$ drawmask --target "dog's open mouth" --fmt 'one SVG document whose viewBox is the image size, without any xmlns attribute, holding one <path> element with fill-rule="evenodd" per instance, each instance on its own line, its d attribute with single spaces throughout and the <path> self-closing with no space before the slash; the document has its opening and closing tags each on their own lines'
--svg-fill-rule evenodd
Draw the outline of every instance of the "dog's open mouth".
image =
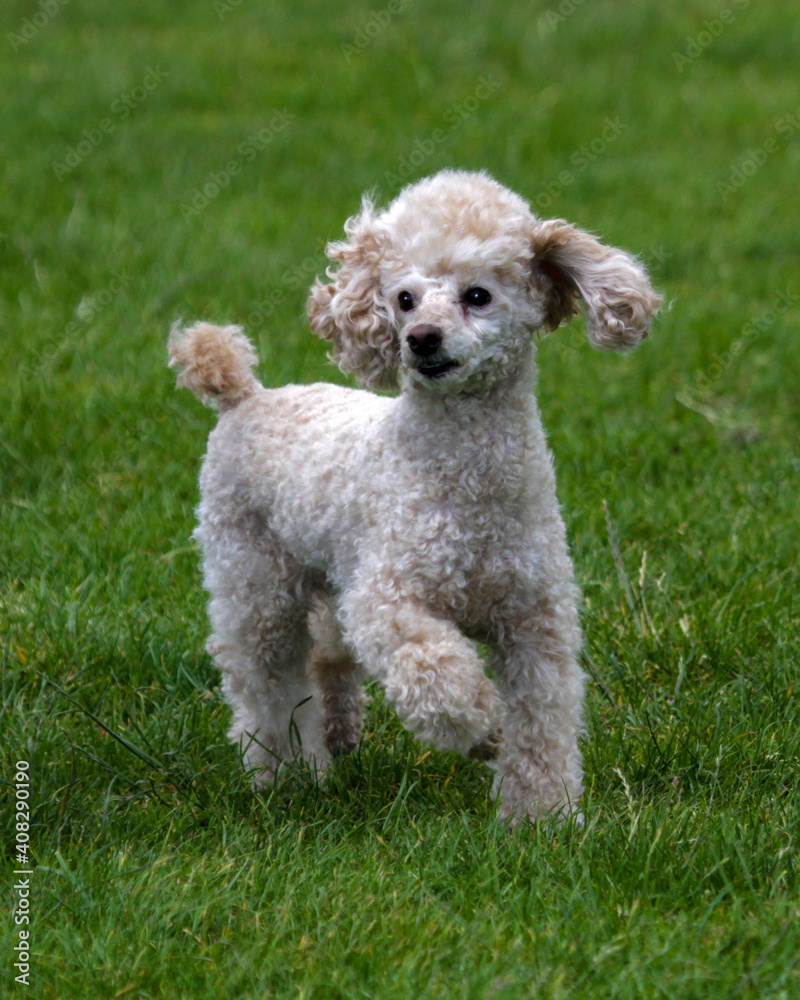
<svg viewBox="0 0 800 1000">
<path fill-rule="evenodd" d="M 433 364 L 428 363 L 418 365 L 417 371 L 428 379 L 437 380 L 443 378 L 452 371 L 459 367 L 458 361 L 453 360 L 446 361 Z"/>
</svg>

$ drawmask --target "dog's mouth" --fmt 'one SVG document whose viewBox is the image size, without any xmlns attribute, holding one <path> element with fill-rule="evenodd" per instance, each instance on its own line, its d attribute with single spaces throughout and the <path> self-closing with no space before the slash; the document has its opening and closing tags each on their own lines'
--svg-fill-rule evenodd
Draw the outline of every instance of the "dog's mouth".
<svg viewBox="0 0 800 1000">
<path fill-rule="evenodd" d="M 432 380 L 439 380 L 444 378 L 451 372 L 458 368 L 460 364 L 456 361 L 451 359 L 442 362 L 432 363 L 422 363 L 417 366 L 417 371 L 426 378 Z"/>
</svg>

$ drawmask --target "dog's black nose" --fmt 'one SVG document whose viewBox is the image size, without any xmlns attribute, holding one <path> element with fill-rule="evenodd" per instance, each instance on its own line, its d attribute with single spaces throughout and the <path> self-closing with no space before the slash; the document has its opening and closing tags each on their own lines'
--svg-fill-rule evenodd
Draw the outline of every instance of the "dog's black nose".
<svg viewBox="0 0 800 1000">
<path fill-rule="evenodd" d="M 443 331 L 437 326 L 429 324 L 421 324 L 411 328 L 407 334 L 406 339 L 410 349 L 417 357 L 426 358 L 431 356 L 437 352 L 441 346 L 443 339 Z"/>
</svg>

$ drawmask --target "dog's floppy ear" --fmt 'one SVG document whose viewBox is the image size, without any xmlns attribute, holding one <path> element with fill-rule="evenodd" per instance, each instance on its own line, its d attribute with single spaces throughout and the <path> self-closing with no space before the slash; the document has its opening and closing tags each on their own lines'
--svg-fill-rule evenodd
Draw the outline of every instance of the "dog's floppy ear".
<svg viewBox="0 0 800 1000">
<path fill-rule="evenodd" d="M 553 330 L 579 312 L 579 302 L 585 308 L 588 339 L 594 347 L 604 350 L 626 351 L 634 347 L 647 336 L 651 320 L 663 300 L 652 288 L 644 270 L 632 256 L 621 250 L 605 246 L 589 234 L 559 220 L 536 223 L 533 234 L 533 291 L 544 298 L 544 329 Z"/>
<path fill-rule="evenodd" d="M 318 279 L 312 289 L 307 306 L 312 331 L 320 336 L 333 341 L 332 358 L 344 372 L 353 373 L 365 385 L 375 388 L 389 388 L 396 384 L 399 362 L 398 347 L 392 310 L 381 294 L 379 265 L 383 250 L 375 222 L 376 216 L 372 203 L 365 197 L 360 214 L 349 219 L 345 225 L 346 241 L 330 243 L 326 249 L 328 257 L 339 265 L 338 271 L 330 267 L 326 273 L 333 283 L 326 283 Z"/>
</svg>

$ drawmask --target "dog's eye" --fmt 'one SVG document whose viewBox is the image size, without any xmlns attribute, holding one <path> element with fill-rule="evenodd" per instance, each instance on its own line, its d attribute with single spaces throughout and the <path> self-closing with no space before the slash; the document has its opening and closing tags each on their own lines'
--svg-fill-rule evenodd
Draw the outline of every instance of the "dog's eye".
<svg viewBox="0 0 800 1000">
<path fill-rule="evenodd" d="M 467 305 L 475 307 L 485 306 L 491 302 L 491 295 L 486 289 L 479 287 L 471 287 L 464 292 L 462 296 L 462 302 Z"/>
<path fill-rule="evenodd" d="M 408 312 L 414 308 L 414 299 L 411 293 L 407 291 L 401 291 L 398 296 L 398 304 L 401 311 Z"/>
</svg>

